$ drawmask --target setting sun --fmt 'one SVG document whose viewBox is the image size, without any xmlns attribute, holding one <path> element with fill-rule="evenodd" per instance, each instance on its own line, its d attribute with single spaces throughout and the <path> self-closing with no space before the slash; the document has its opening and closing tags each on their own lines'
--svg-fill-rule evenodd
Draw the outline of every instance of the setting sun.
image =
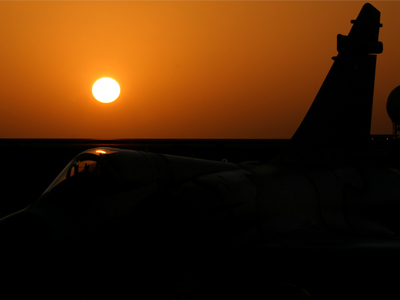
<svg viewBox="0 0 400 300">
<path fill-rule="evenodd" d="M 103 103 L 108 103 L 112 102 L 117 99 L 120 93 L 120 86 L 114 79 L 106 77 L 100 79 L 95 82 L 92 88 L 92 93 L 96 100 Z"/>
</svg>

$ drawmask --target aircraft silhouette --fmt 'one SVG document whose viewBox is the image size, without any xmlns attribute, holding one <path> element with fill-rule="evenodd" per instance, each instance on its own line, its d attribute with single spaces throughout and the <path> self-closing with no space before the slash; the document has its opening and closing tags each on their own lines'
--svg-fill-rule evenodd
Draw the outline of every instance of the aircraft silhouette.
<svg viewBox="0 0 400 300">
<path fill-rule="evenodd" d="M 34 270 L 46 270 L 46 281 L 59 288 L 59 294 L 69 299 L 77 295 L 94 295 L 94 299 L 108 298 L 122 292 L 145 293 L 150 298 L 218 299 L 241 295 L 250 298 L 262 295 L 278 299 L 300 299 L 309 295 L 326 298 L 342 296 L 344 292 L 360 294 L 382 293 L 383 288 L 392 291 L 398 276 L 384 276 L 388 265 L 392 266 L 400 246 L 399 235 L 400 171 L 388 165 L 385 155 L 368 149 L 377 53 L 382 53 L 383 45 L 378 40 L 381 13 L 370 4 L 365 3 L 348 36 L 338 35 L 337 46 L 338 53 L 331 69 L 305 118 L 294 135 L 287 150 L 267 163 L 259 162 L 230 163 L 103 147 L 84 151 L 71 161 L 39 199 L 26 208 L 2 219 L 0 223 L 0 233 L 10 256 L 23 249 L 33 252 L 19 264 L 12 259 L 10 270 L 22 270 L 31 284 L 29 291 L 47 290 L 35 280 Z M 75 277 L 71 285 L 65 277 L 68 269 Z M 15 281 L 19 281 L 22 272 L 18 271 Z M 379 281 L 379 288 L 370 288 Z M 380 281 L 373 275 L 379 274 Z"/>
</svg>

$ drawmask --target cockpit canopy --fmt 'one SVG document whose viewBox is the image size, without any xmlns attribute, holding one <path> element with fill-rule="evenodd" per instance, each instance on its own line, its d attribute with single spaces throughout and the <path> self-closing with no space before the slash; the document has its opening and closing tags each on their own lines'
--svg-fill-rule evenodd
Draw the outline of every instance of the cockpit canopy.
<svg viewBox="0 0 400 300">
<path fill-rule="evenodd" d="M 44 194 L 57 190 L 63 193 L 84 193 L 95 190 L 101 193 L 105 191 L 110 192 L 147 185 L 154 182 L 154 177 L 150 163 L 144 154 L 137 151 L 111 148 L 104 147 L 91 149 L 85 151 L 76 156 L 64 169 L 53 182 L 45 191 Z"/>
</svg>

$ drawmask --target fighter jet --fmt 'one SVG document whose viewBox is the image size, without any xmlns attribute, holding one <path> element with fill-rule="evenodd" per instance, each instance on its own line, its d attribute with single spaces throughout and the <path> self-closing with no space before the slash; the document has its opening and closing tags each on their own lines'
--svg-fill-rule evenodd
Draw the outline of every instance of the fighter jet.
<svg viewBox="0 0 400 300">
<path fill-rule="evenodd" d="M 394 258 L 387 253 L 400 250 L 398 213 L 400 204 L 400 171 L 388 165 L 384 154 L 368 150 L 377 53 L 382 53 L 383 45 L 378 39 L 380 25 L 380 12 L 370 4 L 365 4 L 347 36 L 337 35 L 338 53 L 328 74 L 310 109 L 292 139 L 289 146 L 282 154 L 268 162 L 230 163 L 104 147 L 86 150 L 75 157 L 38 199 L 26 208 L 2 219 L 0 223 L 0 233 L 7 244 L 39 249 L 24 263 L 36 261 L 36 267 L 46 266 L 49 275 L 61 270 L 78 270 L 74 275 L 86 293 L 97 291 L 96 298 L 122 290 L 136 294 L 145 292 L 149 298 L 153 297 L 225 298 L 229 295 L 263 295 L 295 299 L 311 295 L 327 296 L 324 292 L 329 288 L 329 295 L 339 296 L 352 285 L 357 292 L 370 277 L 371 268 L 382 271 L 383 262 L 373 263 L 377 257 Z M 60 284 L 53 276 L 48 276 L 53 285 Z M 328 282 L 341 285 L 336 292 Z"/>
</svg>

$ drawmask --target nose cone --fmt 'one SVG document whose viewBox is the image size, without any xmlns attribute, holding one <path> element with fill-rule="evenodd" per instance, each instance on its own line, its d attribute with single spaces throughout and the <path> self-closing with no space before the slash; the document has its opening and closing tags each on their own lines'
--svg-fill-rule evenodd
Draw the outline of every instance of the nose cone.
<svg viewBox="0 0 400 300">
<path fill-rule="evenodd" d="M 22 210 L 0 219 L 0 235 L 3 249 L 10 247 L 29 245 L 30 249 L 33 244 L 37 246 L 46 243 L 54 242 L 54 236 L 47 224 L 38 216 L 24 209 Z"/>
</svg>

